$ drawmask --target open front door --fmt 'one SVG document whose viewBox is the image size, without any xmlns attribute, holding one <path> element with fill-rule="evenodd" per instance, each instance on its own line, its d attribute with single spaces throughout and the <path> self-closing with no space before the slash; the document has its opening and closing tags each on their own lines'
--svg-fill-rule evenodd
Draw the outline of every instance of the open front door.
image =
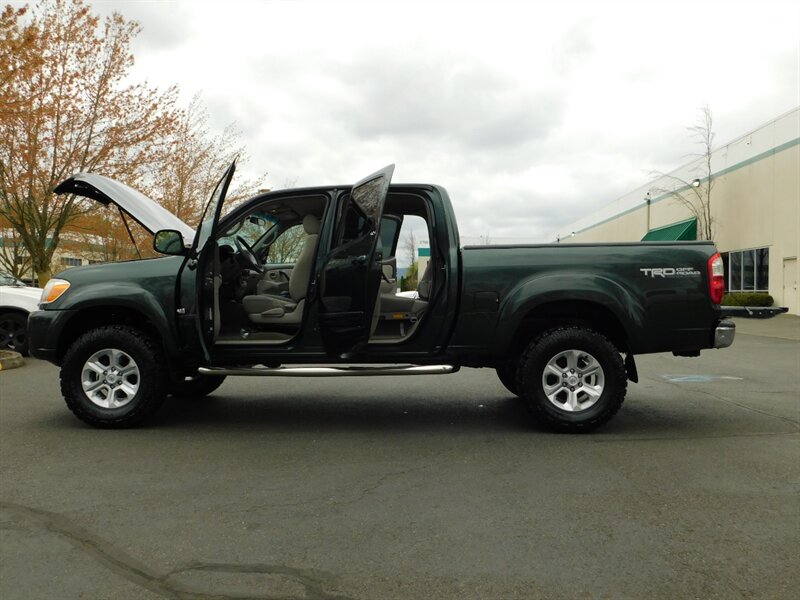
<svg viewBox="0 0 800 600">
<path fill-rule="evenodd" d="M 200 225 L 196 232 L 191 249 L 187 254 L 179 272 L 176 283 L 176 306 L 181 306 L 181 286 L 184 268 L 196 269 L 196 281 L 195 288 L 197 312 L 194 316 L 206 360 L 209 360 L 209 349 L 213 343 L 219 319 L 217 305 L 218 300 L 219 266 L 216 244 L 214 240 L 224 201 L 235 170 L 235 160 L 220 178 L 204 210 Z"/>
<path fill-rule="evenodd" d="M 395 165 L 390 165 L 356 183 L 342 207 L 333 240 L 332 249 L 322 270 L 320 278 L 320 300 L 319 319 L 323 343 L 328 353 L 337 356 L 356 354 L 368 341 L 382 273 L 381 261 L 383 257 L 378 235 L 383 210 Z"/>
</svg>

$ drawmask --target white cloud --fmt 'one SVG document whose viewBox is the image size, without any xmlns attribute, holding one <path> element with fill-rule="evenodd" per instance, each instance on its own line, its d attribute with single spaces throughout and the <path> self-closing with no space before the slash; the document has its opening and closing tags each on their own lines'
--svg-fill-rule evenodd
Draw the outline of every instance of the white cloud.
<svg viewBox="0 0 800 600">
<path fill-rule="evenodd" d="M 272 187 L 296 180 L 299 186 L 349 182 L 389 162 L 397 163 L 396 180 L 436 182 L 449 188 L 464 235 L 546 240 L 551 232 L 644 183 L 652 170 L 669 170 L 680 165 L 695 148 L 685 128 L 693 124 L 698 106 L 707 101 L 714 111 L 718 142 L 726 142 L 800 103 L 800 4 L 763 2 L 727 3 L 369 2 L 114 2 L 96 4 L 103 13 L 113 10 L 140 21 L 144 29 L 136 44 L 136 76 L 165 87 L 177 82 L 186 98 L 201 90 L 214 125 L 220 129 L 235 120 L 252 157 L 247 169 L 269 172 Z"/>
</svg>

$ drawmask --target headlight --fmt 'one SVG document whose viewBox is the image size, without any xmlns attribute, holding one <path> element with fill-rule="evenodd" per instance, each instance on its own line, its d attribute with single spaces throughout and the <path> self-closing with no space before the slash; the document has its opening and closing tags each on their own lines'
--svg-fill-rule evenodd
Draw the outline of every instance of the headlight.
<svg viewBox="0 0 800 600">
<path fill-rule="evenodd" d="M 52 303 L 60 297 L 67 291 L 71 284 L 68 281 L 60 279 L 50 279 L 43 289 L 39 304 L 42 305 Z"/>
</svg>

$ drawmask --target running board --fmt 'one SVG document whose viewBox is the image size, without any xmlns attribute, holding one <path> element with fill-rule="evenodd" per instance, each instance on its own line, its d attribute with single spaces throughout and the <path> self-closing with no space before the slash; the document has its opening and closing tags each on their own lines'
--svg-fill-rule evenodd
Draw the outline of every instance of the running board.
<svg viewBox="0 0 800 600">
<path fill-rule="evenodd" d="M 427 365 L 423 366 L 405 365 L 397 366 L 360 366 L 338 367 L 280 367 L 276 368 L 260 367 L 199 367 L 198 372 L 203 375 L 248 376 L 303 377 L 335 377 L 358 376 L 390 376 L 413 375 L 441 375 L 454 373 L 458 371 L 460 367 L 455 365 Z"/>
</svg>

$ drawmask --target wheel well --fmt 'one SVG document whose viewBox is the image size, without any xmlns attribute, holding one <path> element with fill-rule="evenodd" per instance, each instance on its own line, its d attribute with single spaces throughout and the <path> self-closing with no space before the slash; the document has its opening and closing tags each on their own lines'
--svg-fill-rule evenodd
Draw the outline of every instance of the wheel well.
<svg viewBox="0 0 800 600">
<path fill-rule="evenodd" d="M 626 352 L 628 347 L 627 335 L 623 326 L 614 313 L 604 306 L 593 302 L 585 301 L 557 301 L 538 306 L 527 314 L 520 323 L 508 349 L 507 356 L 512 357 L 519 356 L 531 339 L 543 331 L 561 326 L 576 325 L 589 328 L 605 336 L 622 352 Z"/>
<path fill-rule="evenodd" d="M 160 344 L 161 337 L 156 327 L 145 315 L 138 311 L 124 307 L 94 307 L 81 310 L 73 316 L 65 327 L 61 334 L 58 347 L 58 357 L 60 362 L 67 350 L 77 338 L 90 329 L 108 325 L 128 325 L 148 333 Z"/>
<path fill-rule="evenodd" d="M 13 313 L 21 315 L 27 318 L 28 315 L 30 314 L 29 311 L 16 307 L 12 307 L 0 306 L 0 314 L 4 314 Z"/>
</svg>

